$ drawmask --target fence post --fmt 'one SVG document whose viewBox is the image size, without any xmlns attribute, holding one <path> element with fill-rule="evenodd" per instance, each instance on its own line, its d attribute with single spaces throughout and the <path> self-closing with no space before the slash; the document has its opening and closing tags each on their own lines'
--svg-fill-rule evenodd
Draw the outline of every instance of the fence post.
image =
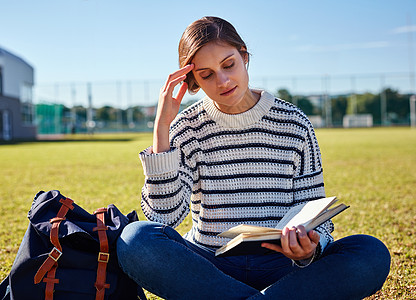
<svg viewBox="0 0 416 300">
<path fill-rule="evenodd" d="M 416 95 L 411 95 L 410 98 L 410 116 L 411 126 L 412 128 L 416 128 Z"/>
<path fill-rule="evenodd" d="M 77 119 L 75 105 L 76 107 L 76 88 L 74 83 L 72 83 L 71 86 L 71 96 L 72 100 L 71 117 L 71 128 L 70 126 L 71 132 L 69 133 L 73 134 L 77 132 L 76 125 L 77 127 Z"/>
<path fill-rule="evenodd" d="M 386 95 L 385 86 L 385 79 L 384 75 L 381 75 L 381 83 L 380 102 L 381 125 L 385 126 L 387 125 L 386 108 Z"/>
<path fill-rule="evenodd" d="M 93 120 L 93 116 L 92 99 L 92 91 L 91 84 L 92 83 L 88 82 L 87 85 L 88 100 L 87 119 L 87 130 L 89 134 L 92 134 L 95 126 L 95 124 Z"/>
<path fill-rule="evenodd" d="M 322 82 L 323 86 L 324 98 L 323 96 L 324 103 L 325 117 L 326 127 L 332 127 L 332 107 L 331 98 L 329 95 L 329 75 L 324 75 L 322 78 Z"/>
</svg>

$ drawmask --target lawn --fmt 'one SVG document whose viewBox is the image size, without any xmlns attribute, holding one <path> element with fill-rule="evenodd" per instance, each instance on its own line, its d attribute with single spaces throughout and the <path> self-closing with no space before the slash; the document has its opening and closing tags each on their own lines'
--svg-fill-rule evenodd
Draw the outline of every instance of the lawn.
<svg viewBox="0 0 416 300">
<path fill-rule="evenodd" d="M 387 281 L 382 290 L 371 299 L 416 299 L 416 291 L 416 131 L 408 128 L 376 128 L 372 129 L 318 129 L 317 134 L 323 157 L 326 192 L 328 196 L 335 195 L 351 207 L 348 211 L 336 217 L 334 221 L 336 228 L 333 237 L 338 238 L 355 233 L 364 233 L 373 235 L 384 241 L 390 250 L 392 257 L 391 271 Z M 4 278 L 9 271 L 28 223 L 26 216 L 34 195 L 40 190 L 58 189 L 65 195 L 73 199 L 91 213 L 96 208 L 113 203 L 125 214 L 134 209 L 138 211 L 141 219 L 145 219 L 140 210 L 140 190 L 144 179 L 137 153 L 151 144 L 151 135 L 147 133 L 129 134 L 82 136 L 67 136 L 62 141 L 30 142 L 0 145 L 0 279 Z M 182 234 L 190 227 L 190 221 L 188 217 L 185 222 L 178 228 Z M 149 294 L 149 298 L 155 298 Z"/>
</svg>

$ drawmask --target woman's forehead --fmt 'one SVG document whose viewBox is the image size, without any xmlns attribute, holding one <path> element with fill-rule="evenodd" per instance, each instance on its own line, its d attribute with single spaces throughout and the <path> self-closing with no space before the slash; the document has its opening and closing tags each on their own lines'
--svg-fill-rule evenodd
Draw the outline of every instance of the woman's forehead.
<svg viewBox="0 0 416 300">
<path fill-rule="evenodd" d="M 197 51 L 192 60 L 195 65 L 195 71 L 205 68 L 204 64 L 221 64 L 229 58 L 233 56 L 238 52 L 236 48 L 227 44 L 220 43 L 210 42 Z"/>
</svg>

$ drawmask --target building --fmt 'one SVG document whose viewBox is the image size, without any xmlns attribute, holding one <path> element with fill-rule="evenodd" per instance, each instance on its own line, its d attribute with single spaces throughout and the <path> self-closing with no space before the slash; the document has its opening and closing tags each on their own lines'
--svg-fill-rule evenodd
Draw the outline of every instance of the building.
<svg viewBox="0 0 416 300">
<path fill-rule="evenodd" d="M 34 68 L 21 58 L 0 47 L 0 141 L 4 141 L 28 139 L 36 139 L 35 113 L 33 104 L 32 93 L 34 82 Z"/>
</svg>

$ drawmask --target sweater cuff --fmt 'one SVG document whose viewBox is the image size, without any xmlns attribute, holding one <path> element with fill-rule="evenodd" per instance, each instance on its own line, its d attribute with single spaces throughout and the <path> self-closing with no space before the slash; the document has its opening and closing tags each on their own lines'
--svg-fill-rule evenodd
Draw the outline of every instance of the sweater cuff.
<svg viewBox="0 0 416 300">
<path fill-rule="evenodd" d="M 179 152 L 176 148 L 172 148 L 172 149 L 166 152 L 158 153 L 153 153 L 153 149 L 152 146 L 140 152 L 139 157 L 143 166 L 144 176 L 160 175 L 174 171 L 178 170 L 179 160 Z"/>
<path fill-rule="evenodd" d="M 331 240 L 330 241 L 331 236 L 326 235 L 321 232 L 318 227 L 314 230 L 319 234 L 320 238 L 319 244 L 320 246 L 320 250 L 322 254 L 323 251 Z"/>
</svg>

